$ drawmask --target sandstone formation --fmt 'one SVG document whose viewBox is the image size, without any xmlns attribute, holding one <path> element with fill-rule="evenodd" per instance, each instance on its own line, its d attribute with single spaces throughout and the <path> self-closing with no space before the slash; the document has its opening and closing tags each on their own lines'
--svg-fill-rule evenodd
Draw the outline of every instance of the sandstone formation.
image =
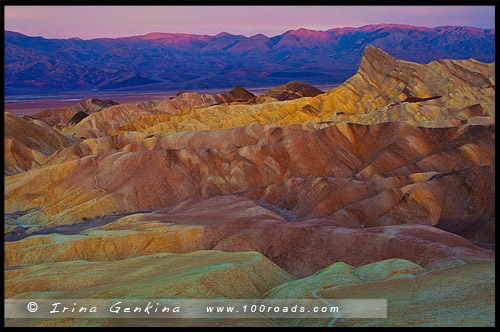
<svg viewBox="0 0 500 332">
<path fill-rule="evenodd" d="M 332 120 L 339 115 L 354 115 L 352 119 L 348 117 L 345 121 L 353 120 L 363 123 L 373 123 L 389 121 L 404 121 L 421 122 L 453 119 L 460 120 L 466 120 L 474 116 L 494 116 L 495 76 L 494 63 L 486 64 L 471 60 L 438 60 L 424 65 L 398 60 L 390 56 L 386 53 L 372 46 L 367 46 L 357 74 L 352 77 L 339 87 L 331 91 L 322 99 L 325 116 L 329 114 Z M 474 112 L 463 112 L 468 107 L 477 107 Z"/>
<path fill-rule="evenodd" d="M 339 87 L 321 95 L 280 102 L 271 102 L 247 105 L 218 105 L 201 109 L 187 109 L 174 115 L 146 116 L 133 123 L 119 127 L 108 134 L 115 134 L 125 131 L 141 131 L 149 134 L 208 129 L 224 129 L 260 123 L 284 126 L 292 124 L 307 124 L 322 128 L 331 124 L 350 122 L 365 124 L 389 122 L 407 122 L 414 125 L 430 127 L 456 126 L 463 123 L 486 124 L 494 123 L 495 95 L 495 63 L 487 64 L 471 60 L 438 60 L 425 65 L 395 59 L 384 52 L 372 46 L 368 46 L 365 51 L 358 72 Z"/>
<path fill-rule="evenodd" d="M 29 116 L 23 116 L 27 120 L 39 120 L 44 122 L 51 126 L 63 125 L 67 123 L 77 112 L 73 108 L 69 107 L 67 108 L 62 108 L 48 109 Z"/>
<path fill-rule="evenodd" d="M 104 225 L 81 231 L 74 235 L 61 236 L 54 234 L 32 236 L 18 241 L 6 242 L 5 267 L 21 267 L 68 260 L 107 261 L 165 252 L 182 253 L 200 250 L 247 251 L 256 251 L 264 255 L 290 274 L 300 277 L 306 276 L 337 261 L 357 266 L 381 259 L 404 258 L 430 269 L 443 265 L 455 265 L 462 259 L 494 259 L 491 253 L 472 244 L 459 236 L 429 226 L 407 225 L 361 228 L 352 228 L 334 220 L 312 219 L 299 222 L 289 222 L 285 211 L 264 203 L 230 195 L 201 200 L 188 201 L 149 213 L 135 214 L 121 218 Z M 53 230 L 65 234 L 72 234 L 71 227 L 61 227 Z"/>
<path fill-rule="evenodd" d="M 465 236 L 494 220 L 494 126 L 468 125 L 445 128 L 422 128 L 403 123 L 386 123 L 375 125 L 340 124 L 319 130 L 293 128 L 261 127 L 212 132 L 186 133 L 156 137 L 125 145 L 128 141 L 123 134 L 121 143 L 115 139 L 107 139 L 107 145 L 101 144 L 106 155 L 94 155 L 100 151 L 80 143 L 77 150 L 62 150 L 60 156 L 71 160 L 7 178 L 5 184 L 5 204 L 7 212 L 35 209 L 19 219 L 32 226 L 41 227 L 76 223 L 87 218 L 155 209 L 188 199 L 236 193 L 290 210 L 297 220 L 328 217 L 354 227 L 364 227 L 407 223 L 433 225 Z M 129 135 L 134 141 L 141 136 Z M 111 111 L 113 107 L 92 116 Z M 481 242 L 493 242 L 490 237 Z"/>
<path fill-rule="evenodd" d="M 59 109 L 49 109 L 42 111 L 30 116 L 24 118 L 41 120 L 51 126 L 64 125 L 68 123 L 73 124 L 77 123 L 86 116 L 83 114 L 89 115 L 93 113 L 98 112 L 105 108 L 119 104 L 110 100 L 101 100 L 93 98 L 90 98 L 67 108 Z M 76 119 L 75 116 L 80 113 L 80 114 Z"/>
<path fill-rule="evenodd" d="M 252 252 L 229 253 L 218 251 L 199 251 L 185 254 L 172 254 L 166 253 L 143 256 L 111 262 L 101 262 L 71 261 L 38 265 L 33 267 L 5 272 L 9 281 L 5 286 L 6 296 L 20 298 L 75 298 L 122 298 L 126 297 L 147 298 L 213 298 L 219 296 L 236 299 L 261 297 L 261 295 L 275 286 L 291 280 L 289 276 L 278 268 L 275 264 L 258 253 Z M 30 282 L 30 275 L 39 277 L 46 274 L 46 278 L 38 283 Z M 82 276 L 85 280 L 86 287 L 81 289 Z M 85 271 L 96 271 L 91 275 L 83 273 Z M 123 272 L 132 266 L 133 270 L 128 273 Z M 64 273 L 52 273 L 52 271 L 64 271 Z M 128 282 L 128 287 L 123 287 L 124 282 Z M 199 287 L 192 287 L 195 283 Z"/>
<path fill-rule="evenodd" d="M 136 106 L 126 105 L 116 105 L 97 112 L 93 113 L 76 124 L 61 128 L 61 132 L 66 135 L 74 135 L 78 137 L 89 138 L 106 136 L 109 131 L 125 123 L 133 122 L 143 116 L 153 114 L 159 112 L 152 110 L 145 110 Z"/>
<path fill-rule="evenodd" d="M 50 126 L 39 120 L 29 121 L 11 114 L 8 112 L 4 112 L 4 175 L 11 175 L 20 173 L 38 166 L 45 163 L 49 155 L 59 150 L 61 150 L 71 145 L 71 141 L 67 138 L 54 131 Z"/>
<path fill-rule="evenodd" d="M 286 283 L 274 288 L 266 294 L 267 298 L 372 299 L 388 299 L 387 319 L 364 319 L 348 318 L 289 320 L 280 323 L 287 326 L 317 326 L 352 327 L 441 326 L 455 327 L 490 326 L 495 325 L 494 314 L 495 309 L 494 294 L 495 282 L 493 262 L 483 261 L 467 261 L 458 266 L 431 271 L 427 271 L 414 263 L 402 260 L 389 260 L 374 263 L 356 268 L 343 263 L 334 264 L 309 277 Z"/>
<path fill-rule="evenodd" d="M 76 124 L 82 120 L 86 117 L 88 116 L 88 114 L 84 112 L 81 111 L 77 113 L 67 122 L 67 124 L 72 125 Z"/>
<path fill-rule="evenodd" d="M 268 319 L 259 315 L 253 319 L 240 319 L 230 323 L 239 326 L 433 326 L 439 325 L 454 326 L 494 326 L 494 265 L 491 261 L 475 260 L 460 261 L 460 265 L 443 267 L 433 270 L 427 270 L 417 264 L 401 259 L 382 260 L 355 268 L 340 261 L 304 278 L 294 280 L 262 255 L 253 252 L 241 253 L 227 253 L 219 251 L 197 251 L 189 254 L 155 254 L 115 261 L 111 263 L 78 261 L 44 264 L 10 271 L 6 271 L 6 297 L 11 298 L 145 298 L 159 297 L 172 299 L 225 297 L 229 298 L 302 299 L 320 299 L 327 305 L 334 305 L 336 299 L 387 299 L 388 305 L 387 319 L 347 319 L 343 318 L 311 319 Z M 25 322 L 21 321 L 22 326 L 86 326 L 95 324 L 99 326 L 121 326 L 124 321 L 135 326 L 155 326 L 192 325 L 184 320 L 112 319 L 83 320 L 75 319 L 54 320 L 48 319 L 32 319 Z M 200 320 L 196 323 L 206 326 L 223 326 L 229 323 L 225 319 Z M 13 326 L 19 325 L 19 320 L 7 320 L 7 325 L 11 321 Z"/>
<path fill-rule="evenodd" d="M 298 81 L 291 81 L 263 93 L 262 95 L 271 97 L 276 99 L 280 101 L 296 99 L 306 97 L 314 97 L 324 92 L 306 83 Z"/>
<path fill-rule="evenodd" d="M 342 262 L 338 262 L 326 267 L 307 277 L 281 284 L 264 295 L 269 298 L 310 298 L 317 294 L 315 291 L 320 291 L 332 288 L 338 288 L 348 285 L 377 282 L 381 282 L 403 277 L 413 277 L 428 272 L 424 268 L 410 261 L 402 259 L 388 259 L 357 267 L 357 268 Z"/>
<path fill-rule="evenodd" d="M 239 85 L 236 85 L 233 89 L 224 93 L 212 94 L 199 94 L 195 92 L 187 92 L 181 91 L 173 98 L 166 100 L 154 100 L 141 103 L 137 106 L 146 109 L 152 109 L 161 110 L 170 113 L 175 113 L 183 109 L 202 108 L 214 105 L 225 104 L 229 104 L 233 102 L 241 102 L 248 101 L 256 96 L 249 92 Z"/>
</svg>

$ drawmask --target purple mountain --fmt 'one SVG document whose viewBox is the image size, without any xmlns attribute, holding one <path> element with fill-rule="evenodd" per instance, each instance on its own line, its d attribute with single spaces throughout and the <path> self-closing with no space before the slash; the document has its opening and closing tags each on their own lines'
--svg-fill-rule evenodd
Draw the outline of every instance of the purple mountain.
<svg viewBox="0 0 500 332">
<path fill-rule="evenodd" d="M 354 74 L 358 67 L 364 48 L 370 44 L 382 49 L 399 59 L 422 63 L 444 58 L 459 59 L 473 58 L 483 62 L 495 61 L 495 30 L 457 26 L 432 28 L 390 24 L 364 26 L 359 28 L 339 28 L 326 31 L 317 31 L 302 29 L 288 31 L 278 36 L 268 37 L 261 34 L 249 37 L 222 32 L 214 36 L 187 34 L 153 33 L 141 36 L 84 40 L 78 38 L 64 39 L 47 39 L 40 37 L 31 37 L 15 32 L 5 31 L 4 51 L 5 57 L 5 94 L 75 90 L 106 89 L 163 90 L 182 90 L 206 88 L 227 88 L 239 84 L 249 87 L 264 86 L 275 86 L 293 80 L 299 80 L 314 85 L 339 83 Z"/>
</svg>

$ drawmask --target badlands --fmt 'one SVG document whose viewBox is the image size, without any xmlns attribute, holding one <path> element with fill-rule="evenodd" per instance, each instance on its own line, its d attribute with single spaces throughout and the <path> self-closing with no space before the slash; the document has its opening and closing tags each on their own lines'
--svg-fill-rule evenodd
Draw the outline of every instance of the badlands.
<svg viewBox="0 0 500 332">
<path fill-rule="evenodd" d="M 267 318 L 223 320 L 39 319 L 6 319 L 6 326 L 209 326 L 495 326 L 495 63 L 482 63 L 475 60 L 439 60 L 424 64 L 398 60 L 372 45 L 366 47 L 357 74 L 327 93 L 296 80 L 257 96 L 238 86 L 226 93 L 211 95 L 182 92 L 172 99 L 129 105 L 91 99 L 66 109 L 51 109 L 23 118 L 4 113 L 5 298 L 184 298 L 281 299 L 388 299 L 387 319 L 271 319 Z"/>
</svg>

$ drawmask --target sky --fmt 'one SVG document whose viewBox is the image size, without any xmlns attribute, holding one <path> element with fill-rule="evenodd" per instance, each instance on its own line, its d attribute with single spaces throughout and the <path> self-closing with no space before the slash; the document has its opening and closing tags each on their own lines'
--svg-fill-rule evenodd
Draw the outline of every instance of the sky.
<svg viewBox="0 0 500 332">
<path fill-rule="evenodd" d="M 78 37 L 84 39 L 106 37 L 110 38 L 141 35 L 153 32 L 188 33 L 214 35 L 221 32 L 250 36 L 261 33 L 269 37 L 281 34 L 289 30 L 303 28 L 314 30 L 326 30 L 338 27 L 359 27 L 364 25 L 386 23 L 433 27 L 447 25 L 460 25 L 488 29 L 495 28 L 494 6 L 5 6 L 5 29 L 22 33 L 31 36 L 41 36 L 47 38 L 67 38 Z"/>
</svg>

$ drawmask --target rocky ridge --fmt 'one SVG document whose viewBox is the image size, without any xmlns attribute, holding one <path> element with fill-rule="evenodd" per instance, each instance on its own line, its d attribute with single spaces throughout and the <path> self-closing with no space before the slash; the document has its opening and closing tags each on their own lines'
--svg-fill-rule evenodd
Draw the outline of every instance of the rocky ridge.
<svg viewBox="0 0 500 332">
<path fill-rule="evenodd" d="M 139 104 L 138 107 L 146 109 L 155 109 L 164 111 L 170 113 L 175 113 L 178 111 L 185 109 L 204 108 L 215 105 L 224 104 L 229 104 L 233 102 L 242 102 L 247 101 L 255 97 L 255 95 L 249 92 L 239 85 L 236 85 L 235 88 L 224 93 L 212 94 L 199 94 L 195 92 L 187 92 L 181 91 L 173 98 L 166 100 L 156 100 L 144 102 Z"/>
</svg>

